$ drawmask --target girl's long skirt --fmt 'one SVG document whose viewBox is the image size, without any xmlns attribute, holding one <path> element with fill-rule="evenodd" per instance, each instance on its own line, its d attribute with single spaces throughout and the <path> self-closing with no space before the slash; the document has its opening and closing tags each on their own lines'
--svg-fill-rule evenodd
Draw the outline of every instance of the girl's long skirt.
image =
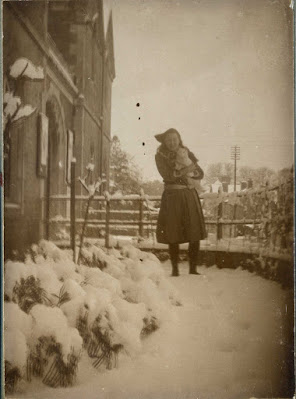
<svg viewBox="0 0 296 399">
<path fill-rule="evenodd" d="M 185 189 L 165 189 L 162 196 L 160 209 L 158 217 L 156 236 L 158 242 L 167 244 L 174 243 L 183 243 L 201 240 L 206 238 L 206 232 L 203 213 L 199 197 L 195 189 L 183 188 Z"/>
</svg>

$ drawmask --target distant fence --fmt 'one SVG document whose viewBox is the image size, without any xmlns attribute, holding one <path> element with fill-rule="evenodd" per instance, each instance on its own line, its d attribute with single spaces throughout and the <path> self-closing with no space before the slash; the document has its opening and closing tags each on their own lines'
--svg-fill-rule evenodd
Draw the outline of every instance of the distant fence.
<svg viewBox="0 0 296 399">
<path fill-rule="evenodd" d="M 200 196 L 208 233 L 212 240 L 223 241 L 242 237 L 272 251 L 279 251 L 283 253 L 293 253 L 294 231 L 294 189 L 293 178 L 273 187 L 267 186 L 258 190 L 254 189 L 231 193 L 206 193 Z M 48 219 L 43 221 L 48 225 L 49 238 L 53 240 L 70 240 L 70 231 L 72 238 L 72 247 L 80 234 L 84 222 L 85 208 L 89 205 L 88 218 L 85 233 L 87 237 L 105 237 L 107 246 L 109 242 L 109 235 L 133 236 L 145 239 L 154 239 L 161 196 L 148 196 L 143 193 L 132 195 L 94 196 L 89 203 L 89 197 L 81 195 L 71 196 L 61 195 L 51 196 L 48 205 Z"/>
</svg>

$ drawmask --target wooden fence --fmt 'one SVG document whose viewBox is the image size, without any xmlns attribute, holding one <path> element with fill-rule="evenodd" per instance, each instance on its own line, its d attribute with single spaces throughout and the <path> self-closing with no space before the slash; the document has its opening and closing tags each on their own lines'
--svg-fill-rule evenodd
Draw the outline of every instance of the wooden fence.
<svg viewBox="0 0 296 399">
<path fill-rule="evenodd" d="M 265 187 L 259 190 L 249 190 L 242 192 L 213 194 L 207 193 L 200 196 L 208 232 L 218 240 L 248 235 L 258 242 L 263 246 L 277 248 L 293 252 L 293 195 L 294 191 L 293 181 L 291 179 L 273 187 Z M 50 210 L 48 219 L 43 221 L 49 225 L 52 237 L 47 237 L 54 240 L 59 231 L 63 228 L 65 232 L 69 231 L 71 240 L 71 247 L 75 250 L 77 235 L 81 234 L 82 226 L 86 227 L 86 236 L 91 236 L 90 230 L 95 229 L 94 237 L 102 234 L 105 238 L 105 244 L 108 248 L 110 232 L 115 235 L 117 230 L 124 234 L 146 238 L 154 235 L 157 221 L 158 209 L 161 200 L 161 196 L 149 196 L 144 194 L 103 196 L 97 195 L 91 198 L 81 195 L 75 195 L 72 189 L 72 196 L 58 195 L 50 197 L 49 206 Z M 87 223 L 85 223 L 85 210 L 88 205 Z M 61 215 L 60 209 L 69 211 Z"/>
</svg>

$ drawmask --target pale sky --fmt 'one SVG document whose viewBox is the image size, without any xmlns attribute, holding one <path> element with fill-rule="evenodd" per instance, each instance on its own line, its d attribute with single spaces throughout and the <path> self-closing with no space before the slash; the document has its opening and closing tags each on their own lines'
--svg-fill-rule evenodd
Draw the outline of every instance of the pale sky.
<svg viewBox="0 0 296 399">
<path fill-rule="evenodd" d="M 111 134 L 119 137 L 125 150 L 131 154 L 147 179 L 159 178 L 154 159 L 158 143 L 153 136 L 171 127 L 177 128 L 181 134 L 184 142 L 195 154 L 204 169 L 209 163 L 230 161 L 230 147 L 236 144 L 241 147 L 241 164 L 256 167 L 266 166 L 276 169 L 293 165 L 293 120 L 292 11 L 287 0 L 113 0 L 113 17 L 116 77 L 113 84 Z"/>
</svg>

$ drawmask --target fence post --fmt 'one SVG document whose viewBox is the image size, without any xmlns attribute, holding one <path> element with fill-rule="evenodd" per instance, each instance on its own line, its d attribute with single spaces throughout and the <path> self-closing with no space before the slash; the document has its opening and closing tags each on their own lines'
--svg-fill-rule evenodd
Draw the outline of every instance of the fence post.
<svg viewBox="0 0 296 399">
<path fill-rule="evenodd" d="M 140 193 L 139 206 L 139 236 L 142 237 L 144 236 L 143 225 L 144 207 L 144 193 L 142 189 L 141 189 Z"/>
<path fill-rule="evenodd" d="M 235 202 L 233 210 L 234 220 L 238 219 L 237 218 L 237 208 L 238 204 L 236 203 Z M 238 229 L 238 225 L 234 224 L 233 227 L 233 238 L 236 238 Z"/>
<path fill-rule="evenodd" d="M 45 234 L 46 240 L 49 240 L 50 238 L 50 183 L 49 172 L 48 172 L 46 184 L 46 194 L 45 213 Z M 48 171 L 49 169 L 49 164 L 48 166 Z"/>
<path fill-rule="evenodd" d="M 108 248 L 110 247 L 110 202 L 109 193 L 105 192 L 106 204 L 106 217 L 105 234 L 105 247 Z"/>
<path fill-rule="evenodd" d="M 82 229 L 80 240 L 80 244 L 77 263 L 79 266 L 81 257 L 83 244 L 85 235 L 86 225 L 87 227 L 87 222 L 89 211 L 90 204 L 93 197 L 93 195 L 91 195 L 88 197 L 87 206 L 85 212 L 84 220 L 83 224 Z"/>
<path fill-rule="evenodd" d="M 222 230 L 223 224 L 222 226 L 221 220 L 223 216 L 223 199 L 221 199 L 221 201 L 218 205 L 217 225 L 217 240 L 223 239 L 222 238 Z"/>
<path fill-rule="evenodd" d="M 76 179 L 75 173 L 76 159 L 72 159 L 71 164 L 71 187 L 70 208 L 70 230 L 71 248 L 73 251 L 73 258 L 74 264 L 76 261 L 76 224 L 75 203 L 75 177 Z"/>
</svg>

